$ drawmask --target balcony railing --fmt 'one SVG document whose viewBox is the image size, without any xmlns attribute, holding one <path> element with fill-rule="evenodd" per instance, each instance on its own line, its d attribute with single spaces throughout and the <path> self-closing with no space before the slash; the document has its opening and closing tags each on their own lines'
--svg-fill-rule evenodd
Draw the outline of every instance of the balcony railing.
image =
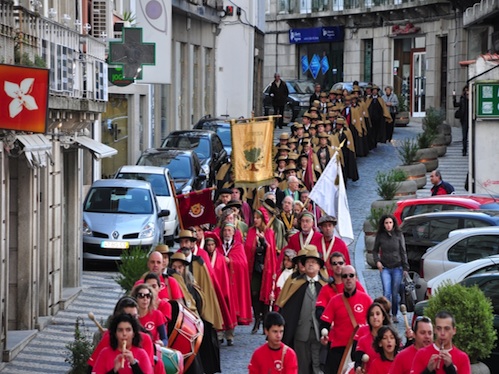
<svg viewBox="0 0 499 374">
<path fill-rule="evenodd" d="M 107 68 L 105 61 L 105 43 L 88 35 L 82 35 L 75 29 L 41 16 L 22 7 L 14 6 L 9 2 L 2 2 L 0 4 L 0 49 L 5 51 L 2 61 L 6 63 L 45 67 L 50 69 L 50 94 L 60 96 L 101 101 L 107 100 L 107 82 L 106 78 Z"/>
</svg>

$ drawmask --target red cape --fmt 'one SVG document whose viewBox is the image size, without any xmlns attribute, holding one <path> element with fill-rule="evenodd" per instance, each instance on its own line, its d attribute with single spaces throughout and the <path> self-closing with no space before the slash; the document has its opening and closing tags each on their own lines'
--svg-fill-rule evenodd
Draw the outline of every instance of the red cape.
<svg viewBox="0 0 499 374">
<path fill-rule="evenodd" d="M 263 272 L 262 277 L 262 283 L 260 291 L 260 300 L 267 305 L 270 305 L 270 294 L 275 292 L 275 283 L 277 279 L 276 272 L 277 272 L 276 248 L 274 231 L 269 228 L 265 230 L 264 236 L 268 244 L 265 255 Z M 252 277 L 255 258 L 255 252 L 257 240 L 256 229 L 255 227 L 251 227 L 248 232 L 244 248 L 247 257 L 249 278 L 250 282 Z"/>
<path fill-rule="evenodd" d="M 248 277 L 248 264 L 243 246 L 240 242 L 235 241 L 228 255 L 230 260 L 228 267 L 231 301 L 236 312 L 238 324 L 245 325 L 250 324 L 252 320 L 251 297 L 250 285 Z M 225 256 L 222 247 L 217 247 L 218 253 L 223 257 Z"/>
<path fill-rule="evenodd" d="M 301 249 L 300 239 L 301 231 L 291 236 L 287 244 L 281 251 L 278 262 L 280 265 L 283 261 L 284 255 L 284 250 L 289 248 L 294 250 L 298 253 Z M 317 247 L 318 252 L 322 255 L 322 250 L 321 241 L 322 237 L 323 237 L 321 233 L 314 230 L 314 233 L 311 240 L 309 244 Z M 303 241 L 307 240 L 304 236 Z"/>
</svg>

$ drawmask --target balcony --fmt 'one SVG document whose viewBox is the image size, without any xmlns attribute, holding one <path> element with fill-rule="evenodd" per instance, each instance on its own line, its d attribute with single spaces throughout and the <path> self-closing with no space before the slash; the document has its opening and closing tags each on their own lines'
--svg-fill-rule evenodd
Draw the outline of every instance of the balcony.
<svg viewBox="0 0 499 374">
<path fill-rule="evenodd" d="M 50 85 L 51 103 L 54 96 L 69 99 L 99 101 L 107 101 L 107 65 L 105 61 L 105 42 L 87 35 L 79 34 L 70 19 L 63 25 L 22 7 L 15 6 L 10 2 L 1 1 L 0 6 L 0 49 L 3 55 L 0 59 L 2 63 L 42 67 L 50 69 Z M 73 103 L 73 108 L 79 104 Z"/>
</svg>

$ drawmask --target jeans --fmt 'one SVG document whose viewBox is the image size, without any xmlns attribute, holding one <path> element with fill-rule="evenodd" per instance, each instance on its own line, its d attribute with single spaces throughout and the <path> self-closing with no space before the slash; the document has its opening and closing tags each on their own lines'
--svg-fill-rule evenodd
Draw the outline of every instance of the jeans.
<svg viewBox="0 0 499 374">
<path fill-rule="evenodd" d="M 398 310 L 400 284 L 402 283 L 403 267 L 389 268 L 384 267 L 381 272 L 381 277 L 383 289 L 383 293 L 386 298 L 392 303 L 392 315 L 396 317 Z"/>
</svg>

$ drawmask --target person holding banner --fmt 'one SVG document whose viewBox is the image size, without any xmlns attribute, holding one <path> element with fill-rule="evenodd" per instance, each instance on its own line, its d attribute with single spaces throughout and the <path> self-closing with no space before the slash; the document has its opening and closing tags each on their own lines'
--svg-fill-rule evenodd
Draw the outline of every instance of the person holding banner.
<svg viewBox="0 0 499 374">
<path fill-rule="evenodd" d="M 372 303 L 371 297 L 366 293 L 357 290 L 357 277 L 356 272 L 353 266 L 349 265 L 343 267 L 341 275 L 344 287 L 343 292 L 333 297 L 329 302 L 321 316 L 321 330 L 326 329 L 329 333 L 321 338 L 321 342 L 324 346 L 330 344 L 330 349 L 327 356 L 325 368 L 325 374 L 336 374 L 340 368 L 341 371 L 348 363 L 355 334 L 356 331 L 360 325 L 366 324 L 367 320 L 366 317 L 368 309 Z"/>
<path fill-rule="evenodd" d="M 265 318 L 266 313 L 269 311 L 269 306 L 274 302 L 273 295 L 275 292 L 275 275 L 277 270 L 276 261 L 276 248 L 274 231 L 269 227 L 270 219 L 268 211 L 264 208 L 260 208 L 254 212 L 253 218 L 254 224 L 249 230 L 244 247 L 248 262 L 248 266 L 253 310 L 255 322 L 252 330 L 252 334 L 257 333 L 260 325 Z"/>
</svg>

